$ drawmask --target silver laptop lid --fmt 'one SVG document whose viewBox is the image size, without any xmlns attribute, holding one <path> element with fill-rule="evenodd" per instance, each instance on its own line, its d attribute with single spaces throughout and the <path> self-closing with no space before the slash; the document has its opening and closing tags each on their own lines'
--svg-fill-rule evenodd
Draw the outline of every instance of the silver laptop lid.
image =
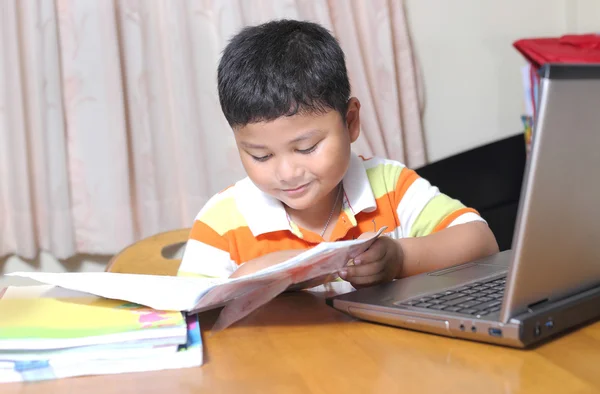
<svg viewBox="0 0 600 394">
<path fill-rule="evenodd" d="M 527 310 L 530 305 L 542 302 L 555 300 L 600 283 L 600 66 L 578 65 L 549 65 L 541 70 L 541 91 L 539 111 L 533 135 L 532 150 L 528 159 L 513 242 L 513 263 L 509 271 L 505 300 L 500 319 L 505 323 L 512 317 Z"/>
</svg>

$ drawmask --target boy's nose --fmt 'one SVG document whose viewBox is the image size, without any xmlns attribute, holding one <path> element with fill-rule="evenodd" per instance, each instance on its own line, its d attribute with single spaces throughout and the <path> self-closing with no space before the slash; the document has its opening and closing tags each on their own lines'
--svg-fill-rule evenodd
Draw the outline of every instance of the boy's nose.
<svg viewBox="0 0 600 394">
<path fill-rule="evenodd" d="M 287 186 L 292 186 L 290 187 L 299 186 L 295 184 L 301 179 L 302 172 L 299 166 L 296 165 L 293 161 L 288 159 L 283 158 L 279 160 L 277 168 L 277 174 L 279 181 L 283 183 Z"/>
</svg>

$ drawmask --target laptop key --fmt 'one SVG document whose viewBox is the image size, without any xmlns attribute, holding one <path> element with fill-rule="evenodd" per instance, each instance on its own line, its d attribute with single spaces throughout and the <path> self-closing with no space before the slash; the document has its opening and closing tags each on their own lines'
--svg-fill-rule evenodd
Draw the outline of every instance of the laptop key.
<svg viewBox="0 0 600 394">
<path fill-rule="evenodd" d="M 457 288 L 456 291 L 458 292 L 462 292 L 466 290 L 468 290 L 472 288 L 471 286 L 462 286 L 464 287 Z"/>
<path fill-rule="evenodd" d="M 462 296 L 464 297 L 457 298 L 453 300 L 445 302 L 445 305 L 450 306 L 454 306 L 465 302 L 474 300 L 474 297 L 470 296 Z"/>
<path fill-rule="evenodd" d="M 428 302 L 435 305 L 439 304 L 443 304 L 447 301 L 440 299 L 434 299 Z"/>
<path fill-rule="evenodd" d="M 458 312 L 460 313 L 467 314 L 476 314 L 478 311 L 475 309 L 468 308 L 464 309 L 462 309 Z"/>
<path fill-rule="evenodd" d="M 468 301 L 460 304 L 457 306 L 461 307 L 466 308 L 471 308 L 479 304 L 479 302 L 475 300 L 471 300 L 473 301 Z"/>
<path fill-rule="evenodd" d="M 441 300 L 448 301 L 458 298 L 465 296 L 463 295 L 465 294 L 457 293 L 452 293 L 454 294 L 446 295 L 445 296 L 440 298 Z"/>
<path fill-rule="evenodd" d="M 498 306 L 494 307 L 488 310 L 490 312 L 495 312 L 500 310 L 501 308 L 501 306 Z"/>
<path fill-rule="evenodd" d="M 436 304 L 438 305 L 433 305 L 428 309 L 439 310 L 443 310 L 448 307 L 446 305 Z"/>
<path fill-rule="evenodd" d="M 485 302 L 485 303 L 477 305 L 476 309 L 481 310 L 483 310 L 491 308 L 497 306 L 501 304 L 501 302 L 499 301 L 494 300 L 494 301 Z"/>
<path fill-rule="evenodd" d="M 493 298 L 488 296 L 485 296 L 477 298 L 478 301 L 483 303 L 484 302 L 488 302 L 493 300 Z"/>
<path fill-rule="evenodd" d="M 421 303 L 414 305 L 416 307 L 427 308 L 433 305 L 433 304 L 425 302 Z"/>
<path fill-rule="evenodd" d="M 457 312 L 463 308 L 455 306 L 451 306 L 446 308 L 445 307 L 444 311 L 453 312 Z"/>
<path fill-rule="evenodd" d="M 433 298 L 429 297 L 423 297 L 418 300 L 421 302 L 427 302 L 431 300 Z"/>
</svg>

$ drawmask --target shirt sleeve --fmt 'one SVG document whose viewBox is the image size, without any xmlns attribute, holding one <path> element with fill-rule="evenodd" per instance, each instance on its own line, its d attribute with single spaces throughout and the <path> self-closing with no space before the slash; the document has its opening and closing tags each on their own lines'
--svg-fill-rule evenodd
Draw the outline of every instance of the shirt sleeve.
<svg viewBox="0 0 600 394">
<path fill-rule="evenodd" d="M 465 206 L 459 201 L 440 192 L 438 188 L 430 184 L 426 179 L 422 178 L 413 170 L 404 167 L 401 171 L 395 190 L 397 213 L 403 237 L 414 237 L 425 236 L 456 225 L 476 221 L 484 221 L 476 210 Z"/>
<path fill-rule="evenodd" d="M 229 242 L 227 236 L 229 228 L 226 215 L 221 215 L 230 207 L 226 206 L 232 202 L 222 196 L 218 195 L 212 198 L 195 218 L 177 275 L 184 276 L 223 278 L 229 277 L 237 268 L 237 264 L 231 259 Z"/>
</svg>

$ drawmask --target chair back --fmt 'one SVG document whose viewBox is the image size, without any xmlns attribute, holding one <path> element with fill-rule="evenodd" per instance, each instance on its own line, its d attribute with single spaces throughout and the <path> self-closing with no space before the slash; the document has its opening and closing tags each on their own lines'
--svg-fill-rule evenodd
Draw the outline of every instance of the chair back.
<svg viewBox="0 0 600 394">
<path fill-rule="evenodd" d="M 191 229 L 187 228 L 163 232 L 143 239 L 127 247 L 113 257 L 109 262 L 106 269 L 107 272 L 127 273 L 157 275 L 176 276 L 181 261 L 180 252 L 184 247 L 190 234 Z"/>
</svg>

